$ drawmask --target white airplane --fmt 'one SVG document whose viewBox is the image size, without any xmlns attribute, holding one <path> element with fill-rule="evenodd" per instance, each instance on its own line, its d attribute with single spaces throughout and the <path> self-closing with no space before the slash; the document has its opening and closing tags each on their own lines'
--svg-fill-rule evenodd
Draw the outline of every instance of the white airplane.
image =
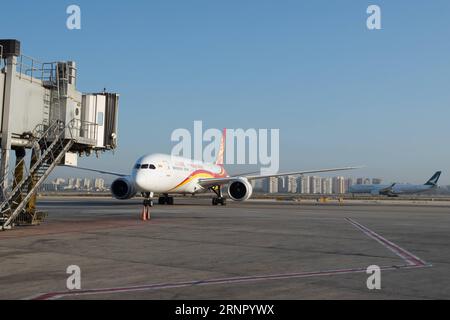
<svg viewBox="0 0 450 320">
<path fill-rule="evenodd" d="M 175 200 L 169 195 L 180 194 L 193 194 L 211 191 L 216 195 L 212 200 L 213 205 L 226 205 L 226 200 L 222 192 L 222 187 L 228 184 L 228 196 L 234 201 L 245 201 L 251 197 L 253 190 L 250 181 L 263 178 L 309 174 L 357 169 L 362 167 L 349 167 L 301 171 L 264 175 L 257 175 L 251 174 L 245 175 L 229 176 L 224 167 L 225 133 L 222 138 L 218 155 L 215 163 L 207 163 L 186 158 L 162 154 L 154 154 L 143 156 L 137 160 L 130 175 L 86 168 L 72 167 L 109 175 L 119 176 L 111 185 L 111 192 L 113 197 L 120 200 L 130 199 L 141 193 L 144 197 L 144 208 L 152 207 L 154 194 L 159 194 L 158 203 L 172 205 Z"/>
<path fill-rule="evenodd" d="M 401 195 L 417 194 L 429 191 L 438 188 L 438 182 L 442 172 L 438 170 L 424 185 L 402 184 L 394 183 L 390 185 L 386 185 L 368 184 L 369 185 L 360 184 L 354 185 L 349 188 L 349 193 L 360 194 L 382 195 L 390 197 L 397 197 Z"/>
</svg>

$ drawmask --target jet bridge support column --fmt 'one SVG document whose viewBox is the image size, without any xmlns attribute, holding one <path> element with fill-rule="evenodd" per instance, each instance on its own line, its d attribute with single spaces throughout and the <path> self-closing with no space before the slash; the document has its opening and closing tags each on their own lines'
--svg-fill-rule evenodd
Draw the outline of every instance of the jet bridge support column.
<svg viewBox="0 0 450 320">
<path fill-rule="evenodd" d="M 16 164 L 15 168 L 13 184 L 13 188 L 15 188 L 19 182 L 23 179 L 24 175 L 25 163 L 24 159 L 26 155 L 26 152 L 24 148 L 15 148 Z M 19 197 L 16 202 L 20 202 L 22 200 L 22 196 L 20 194 Z"/>
<path fill-rule="evenodd" d="M 27 214 L 31 215 L 33 217 L 36 212 L 36 207 L 37 193 L 34 193 L 31 198 L 27 204 L 26 209 Z M 35 165 L 38 160 L 37 150 L 33 148 L 32 152 L 30 164 L 30 169 Z M 32 178 L 29 183 L 28 188 L 29 191 L 33 189 L 35 187 L 36 183 L 36 174 L 32 172 Z"/>
<path fill-rule="evenodd" d="M 6 58 L 6 67 L 5 86 L 4 97 L 3 114 L 1 140 L 1 152 L 0 175 L 0 180 L 3 181 L 2 185 L 0 187 L 6 190 L 8 186 L 8 170 L 10 158 L 11 144 L 11 130 L 10 132 L 11 115 L 14 84 L 16 80 L 16 73 L 17 57 L 12 55 Z"/>
</svg>

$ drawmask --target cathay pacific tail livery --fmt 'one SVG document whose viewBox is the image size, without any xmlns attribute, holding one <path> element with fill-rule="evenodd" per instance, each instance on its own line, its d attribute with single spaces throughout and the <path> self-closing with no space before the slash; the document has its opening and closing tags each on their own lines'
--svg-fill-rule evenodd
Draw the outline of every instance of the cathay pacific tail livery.
<svg viewBox="0 0 450 320">
<path fill-rule="evenodd" d="M 383 195 L 391 197 L 397 197 L 403 194 L 415 194 L 425 192 L 437 188 L 439 179 L 442 172 L 438 170 L 424 185 L 400 184 L 394 183 L 390 185 L 382 185 L 370 184 L 366 185 L 362 184 L 354 185 L 349 188 L 349 192 L 357 194 L 362 193 L 376 195 Z"/>
</svg>

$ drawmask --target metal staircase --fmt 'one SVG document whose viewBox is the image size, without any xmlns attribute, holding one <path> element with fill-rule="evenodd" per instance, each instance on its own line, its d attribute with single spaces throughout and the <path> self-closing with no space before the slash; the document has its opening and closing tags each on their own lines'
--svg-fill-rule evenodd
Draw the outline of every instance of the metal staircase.
<svg viewBox="0 0 450 320">
<path fill-rule="evenodd" d="M 75 142 L 72 136 L 71 128 L 73 127 L 71 123 L 66 125 L 61 121 L 56 121 L 47 127 L 41 126 L 35 130 L 32 136 L 32 154 L 31 163 L 28 170 L 25 164 L 25 158 L 18 162 L 12 172 L 3 179 L 9 179 L 9 175 L 13 177 L 13 182 L 12 187 L 7 190 L 0 190 L 0 230 L 9 229 L 18 224 L 34 224 L 39 218 L 36 211 L 32 208 L 26 208 L 30 201 L 36 194 L 38 189 L 44 182 L 56 166 L 60 163 L 64 156 L 70 149 Z M 23 171 L 23 176 L 17 178 L 14 174 Z"/>
</svg>

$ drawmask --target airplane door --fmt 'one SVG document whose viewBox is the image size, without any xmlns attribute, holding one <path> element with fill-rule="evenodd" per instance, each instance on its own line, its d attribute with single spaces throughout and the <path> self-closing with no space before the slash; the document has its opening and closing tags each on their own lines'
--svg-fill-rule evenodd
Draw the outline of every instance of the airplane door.
<svg viewBox="0 0 450 320">
<path fill-rule="evenodd" d="M 163 161 L 162 163 L 164 171 L 165 171 L 166 175 L 166 177 L 172 177 L 172 167 L 171 169 L 170 165 L 168 161 Z"/>
</svg>

